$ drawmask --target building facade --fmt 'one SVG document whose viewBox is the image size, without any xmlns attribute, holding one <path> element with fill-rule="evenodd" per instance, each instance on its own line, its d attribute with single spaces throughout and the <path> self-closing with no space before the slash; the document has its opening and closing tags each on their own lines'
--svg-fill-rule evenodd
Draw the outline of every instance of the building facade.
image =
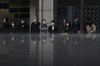
<svg viewBox="0 0 100 66">
<path fill-rule="evenodd" d="M 34 16 L 35 17 L 38 17 L 40 22 L 41 22 L 42 19 L 47 19 L 47 23 L 50 24 L 50 21 L 54 19 L 56 22 L 57 26 L 59 26 L 59 31 L 61 31 L 61 29 L 60 29 L 64 18 L 67 18 L 71 23 L 71 24 L 73 23 L 75 18 L 77 17 L 81 17 L 81 0 L 73 1 L 75 0 L 37 0 L 39 1 L 35 0 L 37 1 L 34 6 L 34 8 L 32 7 L 30 7 L 30 19 L 31 21 Z M 82 15 L 83 19 L 82 23 L 83 21 L 83 27 L 86 21 L 87 23 L 87 19 L 90 18 L 91 20 L 92 21 L 96 23 L 97 27 L 97 32 L 98 32 L 100 31 L 99 27 L 100 29 L 100 3 L 99 5 L 100 1 L 98 0 L 95 1 L 95 0 L 90 1 L 92 0 L 83 0 L 83 5 L 82 9 L 83 7 Z M 33 0 L 30 1 L 30 6 L 31 4 L 32 6 L 34 2 L 34 1 Z M 31 10 L 33 9 L 34 11 Z M 32 18 L 32 14 L 33 16 Z M 31 2 L 32 1 L 33 1 L 33 2 Z"/>
<path fill-rule="evenodd" d="M 0 0 L 0 16 L 1 14 L 0 19 L 1 17 L 0 22 L 0 23 L 2 22 L 2 18 L 7 17 L 9 17 L 10 21 L 10 22 L 14 20 L 18 22 L 15 23 L 18 23 L 22 18 L 23 20 L 23 18 L 27 20 L 27 24 L 31 25 L 30 24 L 32 23 L 32 19 L 35 17 L 38 17 L 40 22 L 41 22 L 42 19 L 46 19 L 48 24 L 49 25 L 52 19 L 53 21 L 53 18 L 56 22 L 57 26 L 59 26 L 59 30 L 61 30 L 60 28 L 62 24 L 64 18 L 66 18 L 72 23 L 76 17 L 80 17 L 81 15 L 81 0 L 73 1 L 75 0 Z M 100 3 L 99 5 L 100 1 L 98 0 L 84 0 L 83 3 L 84 1 L 83 14 L 83 22 L 86 22 L 87 18 L 91 18 L 92 21 L 96 22 L 98 31 L 99 33 L 100 29 L 99 31 L 100 25 Z"/>
</svg>

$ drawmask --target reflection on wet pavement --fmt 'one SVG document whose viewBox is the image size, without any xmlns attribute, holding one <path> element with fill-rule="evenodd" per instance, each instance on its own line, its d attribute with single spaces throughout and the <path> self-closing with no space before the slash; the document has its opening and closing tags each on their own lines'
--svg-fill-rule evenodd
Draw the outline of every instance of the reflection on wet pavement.
<svg viewBox="0 0 100 66">
<path fill-rule="evenodd" d="M 0 34 L 0 66 L 100 66 L 100 62 L 99 64 L 100 58 L 100 39 L 100 35 L 79 35 L 69 34 L 71 35 L 65 34 L 42 34 L 38 35 L 30 34 Z"/>
</svg>

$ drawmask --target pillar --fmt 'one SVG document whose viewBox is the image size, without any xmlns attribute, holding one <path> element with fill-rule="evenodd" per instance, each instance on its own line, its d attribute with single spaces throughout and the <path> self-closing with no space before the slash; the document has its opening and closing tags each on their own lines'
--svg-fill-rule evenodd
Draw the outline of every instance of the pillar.
<svg viewBox="0 0 100 66">
<path fill-rule="evenodd" d="M 51 20 L 53 20 L 54 16 L 54 0 L 39 0 L 39 20 L 41 23 L 42 18 L 47 20 L 47 24 L 50 24 Z"/>
<path fill-rule="evenodd" d="M 35 5 L 36 1 L 37 0 L 30 0 L 30 24 L 31 24 L 34 17 L 36 17 L 36 3 Z"/>
</svg>

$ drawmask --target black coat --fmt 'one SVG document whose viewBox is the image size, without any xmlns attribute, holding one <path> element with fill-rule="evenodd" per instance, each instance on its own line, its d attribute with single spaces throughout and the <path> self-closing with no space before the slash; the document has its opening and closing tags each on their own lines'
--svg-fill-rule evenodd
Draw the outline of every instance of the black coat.
<svg viewBox="0 0 100 66">
<path fill-rule="evenodd" d="M 66 32 L 70 32 L 71 30 L 71 24 L 69 23 L 68 22 L 69 26 L 65 25 L 63 25 L 63 32 L 65 33 Z"/>
<path fill-rule="evenodd" d="M 77 33 L 80 29 L 80 21 L 76 21 L 78 22 L 73 22 L 72 27 L 74 33 Z"/>
<path fill-rule="evenodd" d="M 3 23 L 2 31 L 4 32 L 8 32 L 9 30 L 9 25 L 6 21 L 6 23 Z"/>
<path fill-rule="evenodd" d="M 31 25 L 31 32 L 34 33 L 40 33 L 40 23 L 39 22 L 35 23 L 33 22 Z"/>
<path fill-rule="evenodd" d="M 22 24 L 22 22 L 18 27 L 19 32 L 27 32 L 29 29 L 28 25 L 25 23 Z"/>
<path fill-rule="evenodd" d="M 57 33 L 58 31 L 57 27 L 55 26 L 54 25 L 54 30 L 52 30 L 52 26 L 49 26 L 48 31 L 50 33 Z"/>
<path fill-rule="evenodd" d="M 47 28 L 48 28 L 47 24 L 41 24 L 41 32 L 47 32 Z"/>
</svg>

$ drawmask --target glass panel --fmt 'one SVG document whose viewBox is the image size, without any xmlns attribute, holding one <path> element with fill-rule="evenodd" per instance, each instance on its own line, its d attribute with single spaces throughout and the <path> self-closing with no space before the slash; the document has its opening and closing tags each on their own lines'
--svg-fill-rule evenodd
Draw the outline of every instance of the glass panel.
<svg viewBox="0 0 100 66">
<path fill-rule="evenodd" d="M 28 30 L 29 22 L 29 15 L 30 11 L 29 13 L 30 5 L 30 1 L 28 0 L 0 0 L 0 23 L 1 31 L 4 32 L 8 32 L 12 30 L 11 27 L 12 22 L 14 22 L 14 26 L 15 30 L 13 30 L 17 32 L 21 31 L 19 27 L 21 23 L 21 22 L 23 19 L 25 23 L 27 26 L 28 31 L 29 29 Z M 7 20 L 6 26 L 7 25 L 5 28 L 4 23 L 3 21 L 5 17 Z"/>
<path fill-rule="evenodd" d="M 81 4 L 81 0 L 58 0 L 57 7 L 57 21 L 59 28 L 59 29 L 62 33 L 63 24 L 63 20 L 66 19 L 69 21 L 70 21 L 71 24 L 74 22 L 75 18 L 79 17 L 80 20 L 81 12 L 81 7 L 80 9 Z M 71 30 L 71 32 L 72 32 L 72 31 Z"/>
<path fill-rule="evenodd" d="M 97 28 L 97 32 L 99 32 L 100 30 L 100 0 L 84 0 L 85 7 L 84 8 L 84 21 L 87 22 L 86 19 L 87 21 L 88 17 L 90 22 L 94 22 L 96 24 Z"/>
</svg>

